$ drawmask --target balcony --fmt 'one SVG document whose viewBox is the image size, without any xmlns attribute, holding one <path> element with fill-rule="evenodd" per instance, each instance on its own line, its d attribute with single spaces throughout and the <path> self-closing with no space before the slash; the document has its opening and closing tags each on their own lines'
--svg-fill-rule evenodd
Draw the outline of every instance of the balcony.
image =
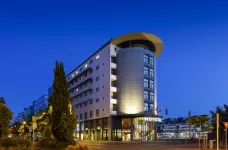
<svg viewBox="0 0 228 150">
<path fill-rule="evenodd" d="M 117 99 L 115 99 L 111 98 L 111 104 L 117 104 Z"/>
<path fill-rule="evenodd" d="M 117 111 L 111 111 L 111 115 L 117 115 Z"/>
<path fill-rule="evenodd" d="M 117 80 L 117 76 L 115 75 L 111 75 L 111 81 L 116 81 Z"/>
<path fill-rule="evenodd" d="M 115 87 L 111 87 L 111 91 L 112 93 L 117 92 L 117 88 Z"/>
<path fill-rule="evenodd" d="M 114 69 L 118 68 L 117 67 L 116 63 L 111 62 L 113 63 L 111 63 L 111 68 Z"/>
<path fill-rule="evenodd" d="M 71 98 L 75 97 L 75 96 L 80 94 L 91 89 L 92 89 L 92 85 L 91 84 L 87 84 L 87 85 L 83 87 L 77 91 L 75 91 L 72 93 L 70 95 Z"/>
</svg>

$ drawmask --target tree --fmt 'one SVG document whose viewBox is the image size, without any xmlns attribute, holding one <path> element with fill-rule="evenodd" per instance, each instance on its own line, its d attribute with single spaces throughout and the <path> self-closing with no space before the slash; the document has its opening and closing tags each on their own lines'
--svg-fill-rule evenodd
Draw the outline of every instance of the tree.
<svg viewBox="0 0 228 150">
<path fill-rule="evenodd" d="M 53 91 L 52 96 L 52 110 L 53 108 L 52 115 L 52 131 L 53 135 L 57 141 L 65 142 L 66 143 L 71 144 L 73 140 L 73 131 L 71 127 L 74 126 L 73 129 L 75 126 L 75 120 L 73 114 L 70 114 L 69 106 L 70 96 L 69 98 L 68 86 L 67 81 L 65 75 L 64 67 L 62 62 L 57 62 L 56 60 L 56 65 L 54 71 Z"/>
<path fill-rule="evenodd" d="M 21 122 L 14 122 L 11 126 L 11 134 L 13 134 L 15 136 L 19 136 L 19 132 L 18 131 L 20 127 L 22 124 Z"/>
<path fill-rule="evenodd" d="M 190 117 L 188 120 L 190 124 L 191 125 L 195 126 L 197 128 L 201 128 L 201 132 L 203 132 L 203 148 L 206 148 L 207 144 L 207 135 L 205 138 L 204 132 L 208 132 L 207 133 L 211 131 L 211 125 L 210 120 L 211 120 L 208 116 L 204 115 L 200 116 L 198 116 Z M 200 146 L 200 137 L 199 139 L 199 148 Z"/>
<path fill-rule="evenodd" d="M 5 101 L 3 100 L 5 99 L 1 99 L 0 104 L 0 139 L 1 137 L 5 137 L 9 134 L 10 130 L 10 121 L 12 118 L 13 113 L 11 111 L 6 105 Z"/>
<path fill-rule="evenodd" d="M 210 111 L 212 119 L 212 122 L 213 132 L 216 133 L 216 113 L 218 113 L 220 117 L 219 118 L 219 135 L 221 136 L 218 138 L 224 142 L 225 140 L 224 126 L 223 122 L 228 122 L 228 105 L 224 104 L 223 107 L 217 106 L 215 111 Z"/>
</svg>

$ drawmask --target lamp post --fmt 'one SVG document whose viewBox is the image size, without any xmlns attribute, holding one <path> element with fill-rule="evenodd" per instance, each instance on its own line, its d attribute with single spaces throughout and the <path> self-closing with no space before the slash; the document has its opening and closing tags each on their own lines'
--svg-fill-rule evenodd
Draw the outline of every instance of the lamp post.
<svg viewBox="0 0 228 150">
<path fill-rule="evenodd" d="M 227 150 L 227 134 L 228 122 L 224 122 L 225 130 L 225 140 L 226 150 Z"/>
</svg>

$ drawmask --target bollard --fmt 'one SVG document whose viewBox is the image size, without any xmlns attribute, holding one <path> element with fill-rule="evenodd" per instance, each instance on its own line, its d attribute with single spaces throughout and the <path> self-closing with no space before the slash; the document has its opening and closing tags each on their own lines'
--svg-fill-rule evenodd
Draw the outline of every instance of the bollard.
<svg viewBox="0 0 228 150">
<path fill-rule="evenodd" d="M 210 140 L 209 143 L 209 150 L 213 150 L 213 140 Z"/>
</svg>

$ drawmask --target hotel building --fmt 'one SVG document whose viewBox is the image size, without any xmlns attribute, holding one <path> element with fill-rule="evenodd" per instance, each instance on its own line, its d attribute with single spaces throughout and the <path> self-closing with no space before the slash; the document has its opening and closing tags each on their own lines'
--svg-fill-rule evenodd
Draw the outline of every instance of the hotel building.
<svg viewBox="0 0 228 150">
<path fill-rule="evenodd" d="M 75 136 L 81 140 L 123 141 L 150 141 L 156 139 L 156 122 L 161 122 L 161 116 L 158 116 L 157 111 L 157 99 L 156 76 L 156 59 L 161 53 L 163 46 L 162 41 L 156 36 L 152 34 L 143 32 L 137 32 L 135 33 L 129 33 L 110 40 L 76 68 L 67 75 L 67 83 L 68 81 L 70 95 L 73 100 L 72 106 L 75 113 L 76 114 L 77 124 L 75 131 Z"/>
</svg>

